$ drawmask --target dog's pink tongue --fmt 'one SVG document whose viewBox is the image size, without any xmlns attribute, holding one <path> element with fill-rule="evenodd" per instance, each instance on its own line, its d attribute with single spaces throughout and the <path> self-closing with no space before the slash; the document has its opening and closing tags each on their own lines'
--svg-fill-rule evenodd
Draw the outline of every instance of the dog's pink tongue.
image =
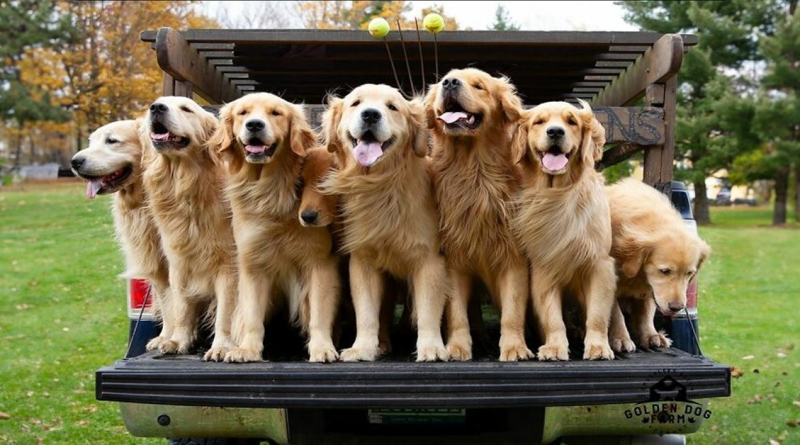
<svg viewBox="0 0 800 445">
<path fill-rule="evenodd" d="M 169 140 L 170 136 L 170 134 L 169 133 L 159 134 L 151 133 L 151 139 L 154 141 L 165 141 Z"/>
<path fill-rule="evenodd" d="M 86 196 L 89 199 L 94 199 L 97 195 L 97 194 L 101 187 L 101 181 L 98 179 L 89 181 L 88 183 L 87 181 Z"/>
<path fill-rule="evenodd" d="M 448 124 L 452 124 L 453 123 L 460 119 L 467 119 L 468 117 L 465 112 L 445 112 L 437 118 Z"/>
<path fill-rule="evenodd" d="M 546 169 L 553 172 L 561 170 L 566 166 L 568 162 L 568 158 L 564 154 L 560 154 L 556 155 L 549 153 L 545 153 L 542 159 L 543 164 Z"/>
<path fill-rule="evenodd" d="M 266 150 L 266 146 L 264 145 L 247 145 L 246 144 L 245 149 L 248 153 L 262 153 Z"/>
<path fill-rule="evenodd" d="M 361 166 L 366 167 L 373 165 L 383 154 L 383 150 L 381 148 L 381 144 L 377 142 L 366 142 L 359 140 L 354 150 L 356 158 Z"/>
</svg>

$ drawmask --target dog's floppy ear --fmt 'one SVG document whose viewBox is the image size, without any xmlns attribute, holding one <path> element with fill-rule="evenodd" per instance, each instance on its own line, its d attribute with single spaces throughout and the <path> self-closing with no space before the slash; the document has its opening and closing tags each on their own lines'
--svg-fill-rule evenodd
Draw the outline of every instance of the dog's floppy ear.
<svg viewBox="0 0 800 445">
<path fill-rule="evenodd" d="M 644 248 L 636 248 L 627 252 L 621 260 L 621 269 L 626 278 L 633 278 L 638 274 L 642 267 L 645 259 L 646 253 Z"/>
<path fill-rule="evenodd" d="M 292 151 L 299 156 L 306 157 L 306 149 L 314 146 L 316 142 L 316 136 L 314 132 L 311 128 L 305 115 L 304 107 L 300 105 L 293 105 L 293 115 L 290 124 L 290 146 Z"/>
<path fill-rule="evenodd" d="M 215 115 L 203 109 L 202 108 L 200 113 L 201 121 L 201 125 L 203 133 L 202 138 L 203 141 L 208 141 L 216 131 L 219 126 L 219 121 Z"/>
<path fill-rule="evenodd" d="M 228 161 L 232 171 L 238 171 L 241 167 L 243 163 L 241 156 L 236 156 L 235 151 L 233 133 L 233 103 L 229 103 L 219 110 L 219 123 L 216 130 L 206 142 L 209 152 L 214 159 L 220 159 Z"/>
<path fill-rule="evenodd" d="M 342 149 L 337 133 L 338 126 L 342 116 L 343 104 L 343 99 L 337 97 L 330 94 L 327 98 L 327 102 L 328 106 L 323 115 L 323 123 L 322 128 L 323 132 L 324 144 L 327 148 L 329 152 L 336 152 Z"/>
<path fill-rule="evenodd" d="M 427 126 L 428 128 L 433 129 L 437 124 L 437 116 L 434 109 L 435 103 L 438 93 L 440 89 L 440 84 L 437 83 L 430 86 L 428 92 L 425 96 L 422 103 L 424 109 Z"/>
<path fill-rule="evenodd" d="M 708 258 L 711 253 L 712 249 L 711 248 L 705 241 L 701 240 L 700 241 L 700 258 L 697 267 L 698 271 L 701 266 Z"/>
<path fill-rule="evenodd" d="M 532 159 L 530 149 L 528 138 L 528 129 L 527 120 L 523 119 L 516 128 L 512 141 L 512 159 L 514 164 L 518 164 L 524 160 L 527 163 L 531 163 Z"/>
<path fill-rule="evenodd" d="M 596 118 L 588 103 L 578 98 L 582 108 L 579 113 L 584 125 L 584 130 L 582 136 L 582 144 L 581 146 L 583 158 L 587 165 L 593 165 L 602 158 L 605 141 L 605 129 Z"/>
<path fill-rule="evenodd" d="M 418 157 L 424 157 L 428 155 L 429 151 L 429 135 L 426 123 L 426 112 L 421 98 L 415 98 L 409 102 L 410 117 L 409 115 L 410 139 L 414 154 Z"/>
<path fill-rule="evenodd" d="M 517 96 L 515 87 L 506 76 L 499 79 L 501 86 L 498 95 L 499 105 L 507 122 L 514 122 L 520 119 L 523 108 L 521 99 Z"/>
</svg>

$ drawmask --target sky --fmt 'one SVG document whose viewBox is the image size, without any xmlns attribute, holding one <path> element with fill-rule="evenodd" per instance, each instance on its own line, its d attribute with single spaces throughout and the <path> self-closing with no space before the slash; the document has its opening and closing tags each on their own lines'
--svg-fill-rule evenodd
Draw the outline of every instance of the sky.
<svg viewBox="0 0 800 445">
<path fill-rule="evenodd" d="M 410 1 L 413 12 L 419 16 L 422 8 L 436 4 L 444 5 L 445 15 L 454 17 L 463 28 L 469 27 L 475 30 L 485 30 L 493 21 L 497 4 L 502 3 L 512 16 L 514 21 L 524 30 L 554 31 L 558 30 L 601 31 L 637 31 L 635 27 L 624 22 L 622 8 L 611 1 L 510 1 L 506 2 L 486 1 Z M 213 17 L 220 8 L 224 8 L 230 17 L 248 13 L 248 2 L 236 1 L 231 2 L 205 1 L 200 6 L 201 10 Z"/>
</svg>

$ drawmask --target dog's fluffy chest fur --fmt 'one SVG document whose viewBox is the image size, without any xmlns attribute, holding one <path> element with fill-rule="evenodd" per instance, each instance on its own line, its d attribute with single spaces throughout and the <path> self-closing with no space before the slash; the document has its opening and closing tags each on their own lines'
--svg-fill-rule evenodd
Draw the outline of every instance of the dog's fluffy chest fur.
<svg viewBox="0 0 800 445">
<path fill-rule="evenodd" d="M 514 226 L 525 249 L 534 266 L 541 265 L 544 270 L 579 270 L 590 265 L 599 258 L 610 254 L 611 244 L 610 216 L 608 203 L 605 197 L 602 177 L 591 171 L 588 176 L 571 187 L 549 188 L 531 187 L 521 193 L 518 200 L 519 212 L 514 222 Z"/>
<path fill-rule="evenodd" d="M 437 159 L 434 163 L 435 192 L 438 205 L 442 243 L 449 263 L 463 270 L 487 269 L 496 270 L 503 262 L 521 256 L 510 229 L 510 221 L 514 213 L 511 202 L 518 189 L 518 175 L 510 163 L 490 162 L 478 158 L 478 154 L 472 153 L 462 156 L 453 156 L 448 159 Z"/>
</svg>

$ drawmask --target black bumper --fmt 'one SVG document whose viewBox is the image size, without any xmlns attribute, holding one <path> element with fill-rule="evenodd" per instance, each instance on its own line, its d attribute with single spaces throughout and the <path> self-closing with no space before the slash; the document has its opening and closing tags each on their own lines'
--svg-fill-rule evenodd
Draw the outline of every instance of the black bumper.
<svg viewBox="0 0 800 445">
<path fill-rule="evenodd" d="M 575 361 L 556 363 L 527 362 L 513 363 L 486 362 L 448 363 L 425 363 L 386 361 L 370 363 L 348 363 L 320 364 L 301 362 L 268 362 L 245 364 L 206 363 L 198 356 L 163 356 L 153 353 L 130 359 L 125 359 L 96 372 L 96 395 L 98 400 L 173 405 L 235 407 L 310 408 L 365 408 L 369 407 L 480 408 L 566 406 L 640 402 L 650 399 L 652 388 L 665 377 L 671 377 L 684 389 L 688 400 L 730 396 L 730 372 L 729 367 L 673 349 L 658 352 L 640 352 L 619 355 L 618 359 L 610 362 Z"/>
</svg>

